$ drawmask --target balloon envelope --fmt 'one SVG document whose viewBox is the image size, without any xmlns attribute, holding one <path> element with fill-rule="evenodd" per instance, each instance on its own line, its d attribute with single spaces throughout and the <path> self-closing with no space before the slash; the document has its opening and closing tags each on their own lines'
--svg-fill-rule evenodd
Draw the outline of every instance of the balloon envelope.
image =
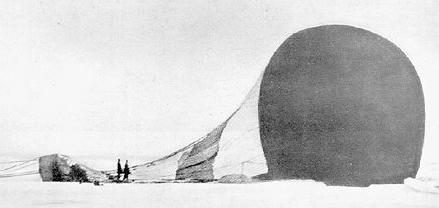
<svg viewBox="0 0 439 208">
<path fill-rule="evenodd" d="M 416 176 L 421 156 L 424 133 L 424 100 L 421 84 L 414 67 L 402 51 L 392 43 L 376 34 L 355 27 L 339 25 L 328 25 L 303 30 L 290 36 L 277 50 L 271 59 L 263 75 L 258 106 L 261 142 L 268 166 L 268 176 L 274 179 L 296 178 L 313 179 L 331 184 L 363 186 L 378 183 L 403 183 L 404 178 Z"/>
</svg>

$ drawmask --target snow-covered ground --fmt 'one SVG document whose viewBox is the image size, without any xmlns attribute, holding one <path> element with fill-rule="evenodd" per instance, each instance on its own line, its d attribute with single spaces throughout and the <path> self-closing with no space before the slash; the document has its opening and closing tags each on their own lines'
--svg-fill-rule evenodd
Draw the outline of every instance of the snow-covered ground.
<svg viewBox="0 0 439 208">
<path fill-rule="evenodd" d="M 44 182 L 38 181 L 38 175 L 19 179 L 0 179 L 0 207 L 4 208 L 11 207 L 71 207 L 79 208 L 86 207 L 151 207 L 157 208 L 162 207 L 186 207 L 190 208 L 199 207 L 319 207 L 399 207 L 439 207 L 439 194 L 425 193 L 418 192 L 403 185 L 373 185 L 366 188 L 326 186 L 322 183 L 310 181 L 299 181 L 295 180 L 245 184 L 105 184 L 101 186 L 95 186 L 91 184 Z"/>
</svg>

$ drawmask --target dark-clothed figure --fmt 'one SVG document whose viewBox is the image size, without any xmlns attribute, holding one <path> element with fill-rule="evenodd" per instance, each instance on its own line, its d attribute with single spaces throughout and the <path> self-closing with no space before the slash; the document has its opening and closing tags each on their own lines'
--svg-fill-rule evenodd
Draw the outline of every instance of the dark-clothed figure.
<svg viewBox="0 0 439 208">
<path fill-rule="evenodd" d="M 122 168 L 120 163 L 120 159 L 118 159 L 117 168 L 117 181 L 121 180 L 120 179 L 121 174 L 123 173 Z"/>
<path fill-rule="evenodd" d="M 125 181 L 125 179 L 128 183 L 128 176 L 130 173 L 129 166 L 128 165 L 128 161 L 127 159 L 125 164 L 124 171 L 124 176 L 123 181 Z"/>
</svg>

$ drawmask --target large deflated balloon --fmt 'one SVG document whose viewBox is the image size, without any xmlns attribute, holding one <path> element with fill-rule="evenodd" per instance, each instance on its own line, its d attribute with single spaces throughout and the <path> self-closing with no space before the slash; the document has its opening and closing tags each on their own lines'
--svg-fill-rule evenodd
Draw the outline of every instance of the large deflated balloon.
<svg viewBox="0 0 439 208">
<path fill-rule="evenodd" d="M 349 26 L 337 25 L 327 25 L 303 30 L 290 36 L 277 50 L 269 62 L 262 79 L 259 102 L 259 116 L 261 140 L 268 167 L 268 176 L 274 179 L 303 178 L 323 181 L 329 184 L 363 186 L 378 183 L 402 183 L 406 177 L 415 177 L 418 170 L 422 151 L 424 132 L 424 100 L 421 84 L 414 67 L 406 56 L 397 46 L 380 36 L 365 30 Z"/>
</svg>

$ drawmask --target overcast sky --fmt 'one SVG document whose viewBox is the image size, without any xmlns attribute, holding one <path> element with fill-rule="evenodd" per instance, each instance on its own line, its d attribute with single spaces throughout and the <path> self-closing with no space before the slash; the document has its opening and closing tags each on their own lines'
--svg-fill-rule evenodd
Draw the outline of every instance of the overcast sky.
<svg viewBox="0 0 439 208">
<path fill-rule="evenodd" d="M 70 155 L 103 157 L 136 156 L 148 159 L 163 155 L 200 137 L 228 117 L 243 99 L 267 64 L 271 56 L 280 44 L 293 33 L 306 28 L 326 24 L 346 24 L 367 29 L 386 38 L 400 47 L 410 59 L 417 70 L 422 82 L 425 96 L 427 116 L 425 145 L 431 147 L 439 146 L 438 92 L 439 64 L 439 3 L 434 1 L 366 1 L 362 4 L 351 1 L 275 1 L 255 0 L 249 1 L 197 0 L 137 0 L 83 0 L 46 0 L 34 1 L 2 0 L 0 7 L 0 156 L 37 156 L 56 152 Z M 439 157 L 434 148 L 423 152 L 431 158 Z"/>
</svg>

